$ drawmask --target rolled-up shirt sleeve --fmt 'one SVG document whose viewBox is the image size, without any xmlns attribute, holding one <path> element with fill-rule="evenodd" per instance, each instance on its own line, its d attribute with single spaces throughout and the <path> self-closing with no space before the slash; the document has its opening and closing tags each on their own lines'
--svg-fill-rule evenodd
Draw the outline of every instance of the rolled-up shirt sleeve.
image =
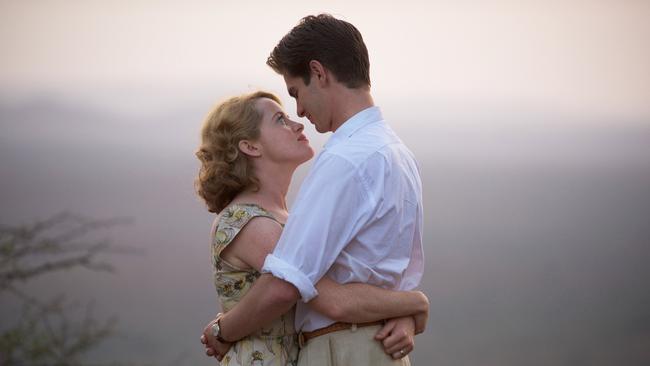
<svg viewBox="0 0 650 366">
<path fill-rule="evenodd" d="M 266 257 L 262 271 L 291 283 L 299 290 L 303 302 L 307 302 L 318 295 L 315 285 L 333 264 L 339 254 L 361 229 L 371 213 L 372 203 L 365 183 L 358 173 L 356 167 L 345 158 L 334 154 L 321 154 L 302 186 L 283 232 L 273 252 Z"/>
<path fill-rule="evenodd" d="M 267 255 L 261 272 L 270 273 L 275 277 L 276 277 L 291 283 L 299 290 L 301 297 L 304 301 L 308 301 L 318 295 L 318 293 L 314 285 L 308 277 L 296 267 L 271 253 Z"/>
</svg>

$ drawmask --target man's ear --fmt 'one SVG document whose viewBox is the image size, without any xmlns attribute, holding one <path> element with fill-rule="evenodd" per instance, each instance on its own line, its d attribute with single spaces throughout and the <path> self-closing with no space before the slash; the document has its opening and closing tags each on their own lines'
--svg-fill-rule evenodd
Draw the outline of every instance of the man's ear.
<svg viewBox="0 0 650 366">
<path fill-rule="evenodd" d="M 247 140 L 240 140 L 238 146 L 240 151 L 246 155 L 252 157 L 257 157 L 261 156 L 261 154 L 260 147 L 255 143 L 251 141 Z"/>
<path fill-rule="evenodd" d="M 327 69 L 317 60 L 311 60 L 309 63 L 309 68 L 311 77 L 322 86 L 327 85 L 330 81 L 331 75 Z"/>
</svg>

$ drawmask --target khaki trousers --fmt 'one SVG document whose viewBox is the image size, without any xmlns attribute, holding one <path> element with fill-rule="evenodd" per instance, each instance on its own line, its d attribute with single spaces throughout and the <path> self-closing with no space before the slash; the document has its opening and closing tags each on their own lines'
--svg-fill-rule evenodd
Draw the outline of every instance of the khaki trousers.
<svg viewBox="0 0 650 366">
<path fill-rule="evenodd" d="M 375 340 L 374 336 L 381 327 L 378 325 L 365 327 L 338 331 L 319 336 L 308 341 L 306 345 L 299 352 L 298 366 L 337 366 L 362 365 L 374 366 L 389 365 L 394 366 L 399 365 L 406 366 L 410 366 L 410 362 L 408 356 L 398 360 L 394 360 L 384 352 L 381 343 Z"/>
</svg>

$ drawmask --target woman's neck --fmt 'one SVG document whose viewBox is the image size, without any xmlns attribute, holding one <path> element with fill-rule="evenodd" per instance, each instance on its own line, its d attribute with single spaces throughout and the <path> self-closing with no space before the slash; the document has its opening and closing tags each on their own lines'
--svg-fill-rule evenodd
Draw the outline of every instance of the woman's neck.
<svg viewBox="0 0 650 366">
<path fill-rule="evenodd" d="M 359 112 L 367 108 L 374 106 L 374 101 L 370 93 L 370 88 L 361 88 L 351 89 L 339 83 L 337 83 L 334 87 L 333 95 L 334 103 L 337 107 L 336 112 L 332 117 L 333 121 L 331 128 L 332 132 L 335 132 L 341 125 Z"/>
<path fill-rule="evenodd" d="M 256 176 L 259 182 L 258 191 L 247 190 L 238 195 L 236 201 L 254 203 L 258 204 L 264 208 L 281 216 L 286 216 L 287 210 L 286 197 L 293 173 L 295 169 L 284 169 L 276 167 L 272 169 L 256 169 Z"/>
</svg>

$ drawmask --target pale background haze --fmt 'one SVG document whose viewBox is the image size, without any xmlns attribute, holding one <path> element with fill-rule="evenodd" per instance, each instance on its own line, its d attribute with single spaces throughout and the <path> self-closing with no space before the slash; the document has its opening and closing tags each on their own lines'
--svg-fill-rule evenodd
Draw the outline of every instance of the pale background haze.
<svg viewBox="0 0 650 366">
<path fill-rule="evenodd" d="M 295 117 L 295 105 L 286 92 L 283 80 L 264 64 L 275 43 L 305 15 L 327 12 L 351 22 L 362 32 L 370 53 L 372 92 L 388 121 L 419 158 L 424 184 L 426 273 L 421 286 L 432 300 L 428 332 L 417 337 L 412 359 L 416 365 L 646 365 L 650 360 L 650 295 L 648 288 L 650 249 L 650 5 L 647 1 L 361 1 L 306 2 L 302 1 L 0 1 L 0 224 L 28 223 L 65 210 L 97 218 L 131 217 L 135 223 L 106 233 L 113 242 L 137 247 L 143 254 L 109 256 L 119 271 L 115 274 L 96 274 L 81 270 L 60 273 L 29 286 L 44 297 L 63 292 L 80 301 L 95 300 L 98 316 L 118 316 L 118 333 L 89 356 L 104 363 L 113 360 L 163 365 L 215 363 L 203 355 L 198 339 L 202 327 L 218 310 L 212 281 L 207 237 L 212 219 L 191 186 L 199 164 L 194 156 L 201 120 L 215 102 L 231 95 L 263 88 L 279 94 L 289 114 Z M 314 148 L 320 149 L 328 136 L 318 135 L 306 119 L 301 119 Z M 3 324 L 8 324 L 18 310 L 1 298 Z M 293 197 L 308 165 L 300 168 L 289 196 Z"/>
</svg>

